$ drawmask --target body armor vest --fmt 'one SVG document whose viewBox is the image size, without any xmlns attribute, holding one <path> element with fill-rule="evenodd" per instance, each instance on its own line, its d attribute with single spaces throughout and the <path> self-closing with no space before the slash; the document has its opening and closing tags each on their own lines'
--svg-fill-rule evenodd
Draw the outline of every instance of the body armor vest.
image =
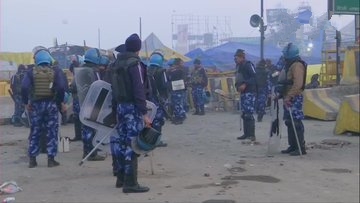
<svg viewBox="0 0 360 203">
<path fill-rule="evenodd" d="M 34 83 L 34 90 L 33 95 L 34 99 L 41 99 L 50 98 L 54 97 L 54 93 L 52 89 L 53 85 L 54 77 L 54 70 L 51 68 L 46 66 L 44 67 L 34 67 L 33 71 Z"/>
</svg>

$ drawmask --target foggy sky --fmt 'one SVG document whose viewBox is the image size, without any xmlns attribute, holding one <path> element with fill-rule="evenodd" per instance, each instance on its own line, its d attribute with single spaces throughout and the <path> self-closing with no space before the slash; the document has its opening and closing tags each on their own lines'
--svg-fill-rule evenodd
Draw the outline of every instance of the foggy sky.
<svg viewBox="0 0 360 203">
<path fill-rule="evenodd" d="M 53 46 L 53 42 L 56 37 L 60 45 L 66 42 L 70 44 L 82 45 L 84 40 L 88 46 L 98 47 L 98 32 L 100 28 L 100 44 L 102 49 L 108 49 L 123 43 L 128 36 L 133 33 L 139 33 L 140 28 L 139 21 L 141 16 L 142 39 L 144 39 L 153 31 L 165 45 L 171 48 L 171 15 L 184 15 L 230 17 L 233 36 L 259 36 L 258 30 L 249 26 L 249 19 L 252 14 L 260 14 L 260 0 L 249 1 L 245 0 L 180 0 L 176 1 L 170 0 L 139 0 L 135 1 L 123 0 L 0 0 L 0 51 L 27 52 L 31 51 L 33 47 L 40 45 L 48 47 Z M 303 0 L 264 0 L 264 11 L 268 8 L 286 8 L 294 11 Z M 318 16 L 327 11 L 327 0 L 307 0 L 312 7 L 313 15 Z M 331 20 L 333 24 L 340 27 L 344 26 L 354 17 L 350 16 L 335 17 Z"/>
</svg>

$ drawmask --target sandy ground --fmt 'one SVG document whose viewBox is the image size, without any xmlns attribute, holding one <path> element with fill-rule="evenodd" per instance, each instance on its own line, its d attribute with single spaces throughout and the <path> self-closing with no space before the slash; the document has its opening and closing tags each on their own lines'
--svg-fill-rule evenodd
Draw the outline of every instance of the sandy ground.
<svg viewBox="0 0 360 203">
<path fill-rule="evenodd" d="M 224 203 L 237 202 L 359 202 L 359 136 L 344 135 L 338 136 L 333 135 L 334 122 L 328 122 L 313 120 L 305 120 L 306 136 L 308 154 L 302 157 L 293 157 L 279 153 L 272 157 L 266 155 L 267 149 L 268 133 L 271 120 L 271 116 L 265 116 L 263 123 L 256 123 L 256 133 L 259 144 L 253 145 L 236 140 L 239 135 L 239 114 L 228 112 L 210 112 L 205 116 L 193 116 L 189 114 L 187 119 L 183 125 L 174 125 L 167 123 L 164 128 L 164 140 L 170 145 L 155 150 L 153 158 L 154 173 L 152 176 L 149 157 L 142 158 L 139 164 L 139 182 L 150 187 L 150 192 L 141 194 L 125 194 L 119 189 L 115 188 L 115 177 L 112 176 L 111 157 L 101 162 L 85 162 L 83 166 L 78 165 L 82 155 L 82 142 L 76 142 L 70 143 L 70 152 L 58 154 L 56 158 L 61 164 L 58 168 L 46 168 L 46 155 L 42 154 L 38 157 L 38 168 L 28 169 L 28 159 L 26 153 L 29 128 L 6 125 L 0 126 L 0 158 L 1 164 L 0 179 L 1 183 L 12 180 L 16 181 L 23 191 L 9 195 L 1 195 L 0 200 L 10 196 L 15 197 L 17 202 L 200 202 Z M 61 135 L 73 137 L 74 132 L 72 123 L 61 127 Z M 287 148 L 287 137 L 284 127 L 281 143 L 281 148 Z"/>
</svg>

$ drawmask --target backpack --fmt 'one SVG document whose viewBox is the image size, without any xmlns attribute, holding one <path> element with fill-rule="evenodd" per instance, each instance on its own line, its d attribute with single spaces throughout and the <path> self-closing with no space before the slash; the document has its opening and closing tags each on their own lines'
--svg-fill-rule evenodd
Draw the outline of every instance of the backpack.
<svg viewBox="0 0 360 203">
<path fill-rule="evenodd" d="M 54 78 L 55 73 L 53 68 L 47 66 L 43 66 L 41 67 L 37 66 L 33 68 L 33 73 L 34 83 L 33 96 L 35 100 L 39 99 L 50 98 L 54 96 L 53 86 Z"/>
</svg>

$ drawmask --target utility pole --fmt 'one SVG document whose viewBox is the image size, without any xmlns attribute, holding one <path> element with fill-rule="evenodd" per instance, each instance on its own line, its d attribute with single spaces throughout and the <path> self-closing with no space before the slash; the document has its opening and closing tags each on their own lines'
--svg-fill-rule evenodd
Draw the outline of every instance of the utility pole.
<svg viewBox="0 0 360 203">
<path fill-rule="evenodd" d="M 341 66 L 340 54 L 341 44 L 341 32 L 337 30 L 336 31 L 336 38 L 335 36 L 336 42 L 336 85 L 340 85 L 340 71 L 342 67 Z"/>
<path fill-rule="evenodd" d="M 264 8 L 264 4 L 263 0 L 261 0 L 261 11 L 260 16 L 261 14 L 260 30 L 261 34 L 260 39 L 260 59 L 263 60 L 264 58 L 264 43 L 265 35 L 264 37 L 265 28 L 263 18 Z"/>
<path fill-rule="evenodd" d="M 139 21 L 139 32 L 140 38 L 142 41 L 142 21 L 141 23 L 142 20 L 140 16 Z"/>
<path fill-rule="evenodd" d="M 98 28 L 98 49 L 100 49 L 100 44 L 101 46 L 100 41 L 100 28 Z"/>
</svg>

